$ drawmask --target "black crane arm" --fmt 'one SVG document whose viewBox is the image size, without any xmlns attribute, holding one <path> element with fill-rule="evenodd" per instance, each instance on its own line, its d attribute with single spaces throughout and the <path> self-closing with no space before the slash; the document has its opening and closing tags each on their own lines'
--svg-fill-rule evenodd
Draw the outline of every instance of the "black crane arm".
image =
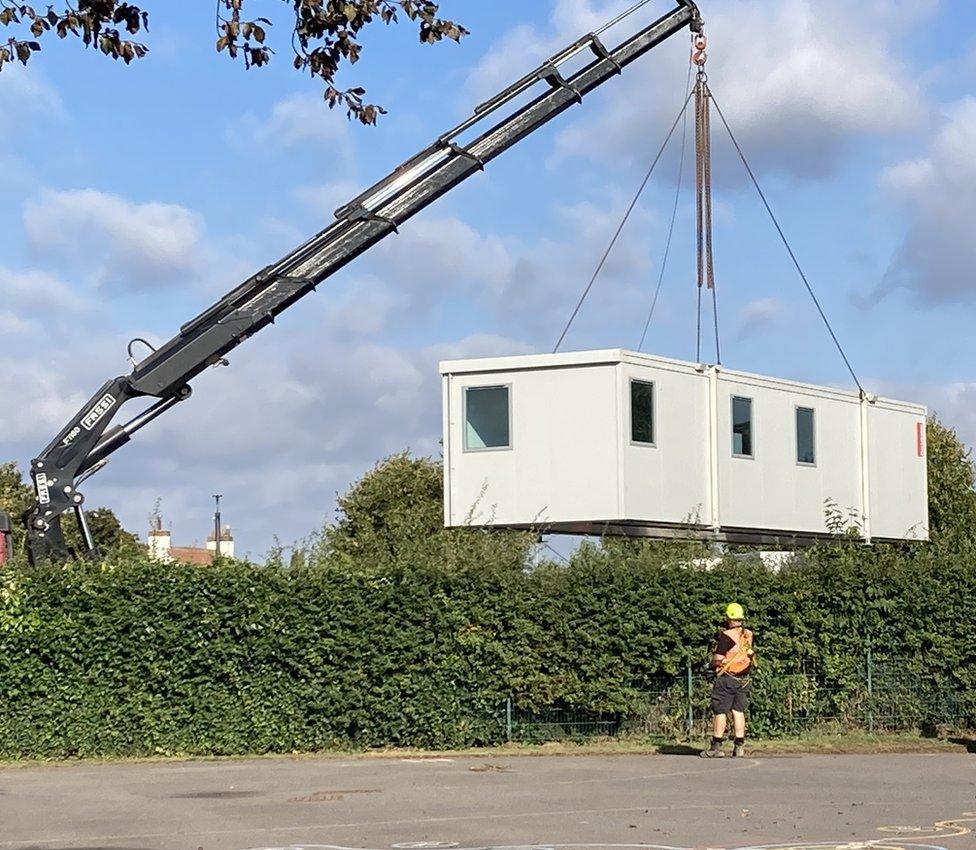
<svg viewBox="0 0 976 850">
<path fill-rule="evenodd" d="M 30 560 L 65 560 L 70 556 L 60 527 L 61 516 L 72 510 L 78 521 L 85 549 L 80 555 L 94 556 L 96 550 L 85 520 L 79 484 L 105 464 L 112 453 L 129 441 L 133 433 L 191 394 L 188 382 L 208 367 L 222 363 L 225 354 L 274 320 L 276 316 L 446 192 L 484 168 L 486 164 L 577 102 L 654 47 L 687 26 L 699 33 L 702 19 L 693 0 L 673 0 L 677 7 L 610 50 L 601 42 L 600 33 L 646 5 L 645 0 L 606 26 L 564 48 L 533 71 L 475 109 L 474 114 L 336 212 L 336 221 L 283 258 L 257 273 L 180 329 L 179 333 L 136 365 L 130 374 L 110 380 L 100 389 L 32 463 L 31 472 L 38 501 L 25 518 Z M 108 428 L 124 404 L 142 396 L 158 400 L 126 424 Z M 577 56 L 591 56 L 591 61 L 566 77 L 563 72 Z M 532 90 L 542 83 L 547 87 L 532 99 Z"/>
</svg>

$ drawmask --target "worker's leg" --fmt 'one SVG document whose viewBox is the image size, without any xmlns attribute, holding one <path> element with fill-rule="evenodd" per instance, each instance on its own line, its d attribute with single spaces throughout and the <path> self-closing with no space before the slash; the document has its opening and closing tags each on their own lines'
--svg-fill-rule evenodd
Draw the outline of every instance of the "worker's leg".
<svg viewBox="0 0 976 850">
<path fill-rule="evenodd" d="M 733 757 L 741 757 L 745 755 L 744 747 L 746 730 L 746 718 L 745 713 L 748 706 L 750 684 L 747 679 L 739 682 L 733 702 L 732 709 L 734 736 Z"/>
<path fill-rule="evenodd" d="M 710 747 L 701 752 L 702 757 L 711 758 L 720 758 L 724 756 L 722 746 L 727 727 L 727 713 L 733 708 L 734 692 L 727 677 L 718 677 L 713 685 L 711 701 L 711 707 L 713 715 L 713 734 Z"/>
<path fill-rule="evenodd" d="M 732 714 L 733 720 L 734 735 L 737 740 L 744 739 L 746 732 L 746 720 L 744 712 L 733 710 Z M 723 734 L 725 725 L 723 721 Z"/>
<path fill-rule="evenodd" d="M 719 714 L 715 714 L 713 718 L 713 737 L 720 740 L 724 739 L 727 728 L 727 714 L 723 713 Z M 736 731 L 736 735 L 738 736 L 738 731 Z M 737 725 L 735 730 L 738 730 Z"/>
</svg>

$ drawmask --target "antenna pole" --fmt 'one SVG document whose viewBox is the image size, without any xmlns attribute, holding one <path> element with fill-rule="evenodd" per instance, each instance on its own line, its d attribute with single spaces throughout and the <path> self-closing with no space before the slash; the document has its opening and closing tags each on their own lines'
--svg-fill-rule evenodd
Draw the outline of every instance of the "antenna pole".
<svg viewBox="0 0 976 850">
<path fill-rule="evenodd" d="M 222 495 L 216 493 L 213 497 L 215 500 L 214 531 L 215 537 L 215 560 L 219 559 L 221 552 L 221 523 L 220 502 Z"/>
</svg>

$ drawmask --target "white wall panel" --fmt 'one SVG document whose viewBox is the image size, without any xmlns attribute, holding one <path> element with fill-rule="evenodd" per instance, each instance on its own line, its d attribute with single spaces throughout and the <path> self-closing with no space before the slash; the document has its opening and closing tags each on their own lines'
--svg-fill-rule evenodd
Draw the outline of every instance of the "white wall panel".
<svg viewBox="0 0 976 850">
<path fill-rule="evenodd" d="M 859 403 L 856 397 L 846 397 L 827 390 L 822 391 L 753 376 L 719 372 L 718 401 L 720 517 L 723 526 L 777 530 L 793 530 L 811 533 L 826 533 L 825 501 L 829 499 L 841 510 L 863 514 L 862 500 Z M 733 395 L 753 399 L 753 458 L 733 456 L 731 410 Z M 815 410 L 816 461 L 813 467 L 796 462 L 796 408 L 800 406 Z"/>
<path fill-rule="evenodd" d="M 689 522 L 708 525 L 710 516 L 708 454 L 708 377 L 693 366 L 648 360 L 644 362 L 623 362 L 620 367 L 621 468 L 624 486 L 622 519 L 637 520 L 653 517 L 659 522 L 673 524 Z M 634 444 L 631 439 L 630 380 L 653 382 L 655 389 L 655 446 Z"/>
<path fill-rule="evenodd" d="M 927 508 L 927 471 L 925 433 L 925 416 L 916 408 L 880 401 L 868 408 L 871 529 L 874 537 L 898 539 L 928 539 Z"/>
<path fill-rule="evenodd" d="M 465 524 L 470 513 L 472 524 L 537 523 L 615 518 L 619 514 L 617 399 L 616 366 L 607 365 L 554 369 L 536 369 L 450 377 L 448 391 L 450 408 L 449 499 L 452 525 Z M 463 394 L 466 387 L 510 385 L 512 446 L 510 450 L 464 451 Z"/>
</svg>

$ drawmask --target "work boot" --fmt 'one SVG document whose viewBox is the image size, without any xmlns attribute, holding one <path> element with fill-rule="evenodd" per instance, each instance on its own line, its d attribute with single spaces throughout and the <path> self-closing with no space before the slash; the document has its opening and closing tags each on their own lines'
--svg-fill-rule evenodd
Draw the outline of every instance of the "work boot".
<svg viewBox="0 0 976 850">
<path fill-rule="evenodd" d="M 714 745 L 700 752 L 700 757 L 712 759 L 719 758 L 724 758 L 725 754 L 720 745 Z"/>
<path fill-rule="evenodd" d="M 735 744 L 733 748 L 732 757 L 735 758 L 740 758 L 745 757 L 745 753 L 744 744 Z"/>
</svg>

